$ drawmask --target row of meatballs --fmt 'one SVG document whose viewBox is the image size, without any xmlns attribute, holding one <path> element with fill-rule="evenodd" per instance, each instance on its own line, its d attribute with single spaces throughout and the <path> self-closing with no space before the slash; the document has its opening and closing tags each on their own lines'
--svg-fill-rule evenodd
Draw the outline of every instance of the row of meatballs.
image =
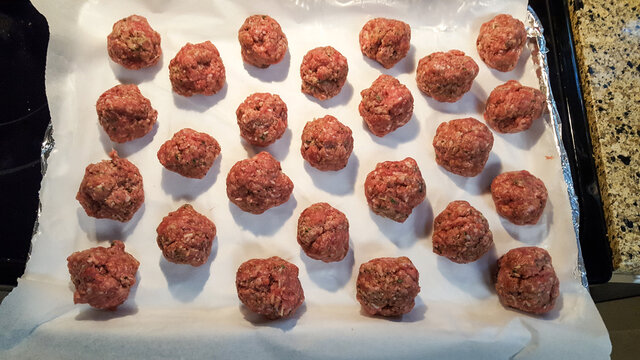
<svg viewBox="0 0 640 360">
<path fill-rule="evenodd" d="M 186 96 L 195 94 L 212 95 L 221 90 L 225 82 L 225 69 L 217 49 L 210 41 L 197 44 L 187 43 L 169 63 L 170 78 L 174 92 Z M 446 53 L 436 52 L 420 60 L 417 72 L 418 87 L 426 94 L 439 101 L 454 102 L 460 99 L 469 89 L 479 70 L 478 65 L 461 51 L 454 50 Z M 107 51 L 112 60 L 128 69 L 139 69 L 157 64 L 162 53 L 160 36 L 149 24 L 146 18 L 138 15 L 132 15 L 115 23 L 107 39 Z M 481 26 L 476 43 L 476 47 L 481 58 L 489 67 L 505 72 L 514 69 L 525 45 L 527 36 L 523 22 L 501 13 Z M 288 41 L 279 23 L 268 15 L 254 15 L 247 18 L 238 31 L 242 58 L 245 63 L 261 68 L 265 68 L 282 61 L 288 49 Z M 304 56 L 300 69 L 302 92 L 322 100 L 334 97 L 341 91 L 348 73 L 347 59 L 331 46 L 314 48 Z M 408 54 L 410 48 L 411 30 L 409 25 L 399 20 L 376 17 L 365 24 L 359 34 L 360 49 L 362 54 L 376 61 L 386 68 L 391 68 Z"/>
<path fill-rule="evenodd" d="M 144 202 L 144 194 L 142 177 L 137 167 L 126 159 L 120 158 L 114 150 L 110 153 L 111 159 L 88 165 L 78 191 L 76 198 L 89 216 L 97 218 L 105 218 L 125 222 L 129 221 Z M 293 190 L 293 181 L 282 171 L 280 163 L 267 152 L 261 152 L 251 158 L 239 161 L 234 164 L 227 175 L 226 182 L 226 190 L 229 200 L 244 211 L 255 214 L 260 214 L 271 208 L 287 202 Z M 367 175 L 364 185 L 365 194 L 369 206 L 374 213 L 398 222 L 404 222 L 412 212 L 426 197 L 426 185 L 416 161 L 410 157 L 400 161 L 386 161 L 377 164 L 376 168 Z M 547 190 L 543 182 L 525 170 L 502 173 L 493 179 L 491 186 L 491 193 L 498 214 L 516 225 L 536 224 L 543 213 L 548 196 Z M 177 159 L 180 155 L 168 156 L 163 152 L 163 148 L 170 147 L 177 148 L 169 141 L 162 146 L 159 152 L 161 161 L 165 156 L 171 160 Z M 192 132 L 183 130 L 182 134 L 188 135 Z"/>
<path fill-rule="evenodd" d="M 442 123 L 438 126 L 433 142 L 437 163 L 452 173 L 463 176 L 472 177 L 481 173 L 489 157 L 493 144 L 493 135 L 486 125 L 473 118 L 464 118 Z M 102 94 L 95 105 L 99 122 L 112 141 L 121 143 L 142 137 L 150 132 L 156 122 L 158 113 L 136 85 L 116 85 Z M 388 75 L 381 75 L 369 88 L 362 91 L 362 100 L 359 106 L 360 113 L 371 131 L 378 136 L 384 136 L 407 123 L 413 115 L 413 98 L 409 90 L 396 79 Z M 352 130 L 333 116 L 329 115 L 306 123 L 302 135 L 301 155 L 314 167 L 323 171 L 336 171 L 346 167 L 353 148 Z M 237 108 L 236 115 L 241 137 L 254 146 L 265 147 L 282 137 L 286 130 L 288 121 L 287 105 L 277 94 L 256 93 L 247 97 Z M 490 126 L 504 130 L 528 128 L 535 119 L 541 116 L 545 102 L 539 90 L 520 85 L 517 81 L 511 80 L 493 90 L 488 99 L 484 116 Z M 192 178 L 204 177 L 220 152 L 220 146 L 212 136 L 189 129 L 182 129 L 164 144 L 158 153 L 159 160 L 167 169 Z"/>
<path fill-rule="evenodd" d="M 124 250 L 124 243 L 115 240 L 109 248 L 97 247 L 71 254 L 67 260 L 72 282 L 75 286 L 74 303 L 86 303 L 95 308 L 113 310 L 126 301 L 134 284 L 139 262 Z M 497 261 L 498 270 L 495 278 L 495 288 L 500 301 L 503 305 L 533 314 L 543 314 L 552 310 L 559 293 L 559 282 L 552 265 L 550 256 L 546 250 L 536 247 L 521 247 L 509 251 Z M 279 257 L 275 256 L 267 259 L 252 259 L 241 264 L 236 273 L 236 287 L 238 298 L 248 309 L 269 319 L 276 319 L 291 316 L 304 301 L 304 292 L 298 277 L 299 271 L 297 266 Z M 420 291 L 418 271 L 408 257 L 389 258 L 385 257 L 370 260 L 360 266 L 356 284 L 356 297 L 366 314 L 385 316 L 400 316 L 410 312 L 415 304 L 415 298 Z M 191 256 L 194 261 L 207 261 L 203 249 L 185 249 L 183 244 L 167 243 L 167 237 L 174 235 L 183 236 L 189 231 L 191 245 L 207 236 L 208 252 L 215 235 L 215 225 L 187 204 L 164 218 L 158 229 L 158 245 L 165 246 L 162 253 L 177 257 L 169 260 L 181 261 Z M 302 213 L 299 223 L 315 219 L 308 212 L 340 212 L 324 202 L 311 206 Z M 451 216 L 454 208 L 464 207 L 471 208 L 466 202 L 453 202 L 438 218 Z M 340 219 L 334 219 L 339 224 L 335 229 L 336 234 L 346 229 Z M 448 236 L 450 231 L 441 228 L 437 230 Z M 298 229 L 298 240 L 300 243 L 301 225 Z M 325 236 L 332 230 L 320 230 Z M 434 233 L 434 253 L 436 238 Z M 317 242 L 322 242 L 319 235 Z"/>
</svg>

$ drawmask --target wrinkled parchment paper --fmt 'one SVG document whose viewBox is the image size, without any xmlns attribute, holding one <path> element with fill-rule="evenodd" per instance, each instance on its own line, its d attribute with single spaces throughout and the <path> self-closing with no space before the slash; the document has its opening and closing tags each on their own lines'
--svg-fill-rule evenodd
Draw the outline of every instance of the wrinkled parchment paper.
<svg viewBox="0 0 640 360">
<path fill-rule="evenodd" d="M 469 179 L 447 173 L 436 165 L 431 143 L 438 123 L 471 115 L 481 120 L 484 103 L 492 88 L 512 78 L 532 87 L 539 85 L 527 48 L 515 70 L 506 74 L 490 70 L 479 58 L 474 44 L 481 23 L 502 12 L 525 20 L 525 0 L 449 1 L 169 1 L 34 1 L 49 21 L 51 32 L 46 81 L 56 143 L 41 190 L 42 213 L 26 272 L 0 309 L 0 358 L 126 358 L 130 359 L 251 358 L 385 359 L 392 358 L 482 359 L 535 358 L 591 359 L 608 357 L 611 347 L 604 325 L 586 289 L 581 284 L 577 248 L 565 183 L 548 115 L 522 134 L 495 136 L 495 144 L 483 174 Z M 296 186 L 290 201 L 259 216 L 244 213 L 227 200 L 224 180 L 231 165 L 260 151 L 240 139 L 234 110 L 252 92 L 277 92 L 289 106 L 289 128 L 282 139 L 266 149 L 278 159 Z M 125 240 L 126 249 L 140 261 L 139 281 L 126 303 L 113 313 L 74 304 L 65 259 L 71 252 L 104 245 L 115 239 Z M 562 285 L 556 308 L 546 316 L 532 316 L 500 306 L 490 278 L 497 258 L 513 247 L 537 245 L 549 250 Z M 129 223 L 88 218 L 74 198 L 87 164 L 105 159 L 112 147 L 139 167 L 144 179 L 146 202 Z M 291 319 L 268 322 L 248 312 L 237 300 L 234 283 L 236 268 L 247 259 L 278 255 L 298 265 L 307 300 Z M 355 298 L 355 280 L 360 263 L 379 256 L 409 256 L 419 270 L 421 289 L 413 311 L 398 320 L 364 316 Z M 363 190 L 364 179 L 378 161 L 399 160 L 409 155 L 417 160 L 427 184 L 427 198 L 402 225 L 375 215 L 368 209 Z M 476 263 L 457 265 L 431 252 L 432 219 L 452 200 L 466 199 L 486 216 L 494 235 L 495 247 Z M 187 201 L 217 224 L 218 233 L 209 263 L 198 268 L 166 262 L 156 244 L 154 231 L 164 215 Z M 159 112 L 157 127 L 145 137 L 125 144 L 112 144 L 97 123 L 94 105 L 100 93 L 119 83 L 136 83 Z M 295 239 L 297 219 L 304 207 L 325 200 L 348 215 L 352 249 L 342 262 L 330 264 L 312 260 L 301 251 Z M 227 84 L 216 96 L 187 98 L 172 94 L 166 66 L 185 42 L 195 43 L 210 39 L 218 48 L 227 70 Z M 422 95 L 415 85 L 415 68 L 419 59 L 430 52 L 461 49 L 477 61 L 481 70 L 470 92 L 455 104 L 439 103 Z M 415 100 L 414 116 L 407 125 L 381 139 L 370 134 L 358 113 L 359 93 L 381 73 L 393 75 L 410 88 Z M 535 226 L 514 226 L 496 215 L 489 191 L 490 182 L 499 172 L 527 169 L 544 181 L 550 196 L 541 221 Z M 354 130 L 355 148 L 346 168 L 336 173 L 321 173 L 305 163 L 299 153 L 301 131 L 306 121 L 331 113 Z M 133 13 L 143 15 L 162 36 L 163 58 L 159 65 L 146 70 L 128 71 L 110 61 L 106 51 L 106 37 L 114 22 Z M 209 133 L 221 143 L 222 154 L 204 180 L 192 180 L 164 170 L 155 156 L 160 145 L 184 126 Z M 245 17 L 258 13 L 267 13 L 280 22 L 289 40 L 289 52 L 281 63 L 265 70 L 243 65 L 236 34 Z M 307 50 L 331 44 L 349 59 L 349 80 L 338 97 L 322 103 L 300 93 L 299 64 Z M 357 34 L 366 20 L 380 16 L 402 19 L 413 27 L 409 56 L 388 71 L 360 54 Z"/>
</svg>

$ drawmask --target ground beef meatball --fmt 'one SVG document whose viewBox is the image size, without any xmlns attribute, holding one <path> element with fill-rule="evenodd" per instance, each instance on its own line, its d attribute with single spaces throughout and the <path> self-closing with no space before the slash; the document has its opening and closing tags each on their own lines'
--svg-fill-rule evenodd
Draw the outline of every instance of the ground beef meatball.
<svg viewBox="0 0 640 360">
<path fill-rule="evenodd" d="M 523 86 L 515 80 L 511 80 L 506 83 L 495 88 L 491 93 L 487 101 L 484 114 L 484 119 L 491 128 L 500 133 L 515 133 L 529 129 L 533 121 L 537 119 L 541 116 L 546 104 L 545 97 L 539 90 L 531 87 Z"/>
<path fill-rule="evenodd" d="M 391 76 L 382 74 L 373 83 L 370 88 L 366 89 L 361 92 L 362 100 L 359 106 L 359 112 L 365 122 L 372 133 L 377 136 L 382 137 L 394 131 L 409 122 L 413 114 L 414 102 L 413 96 L 407 87 Z"/>
<path fill-rule="evenodd" d="M 236 286 L 239 300 L 250 310 L 262 315 L 269 319 L 277 319 L 293 315 L 297 309 L 304 301 L 304 292 L 298 277 L 299 271 L 297 266 L 278 257 L 274 256 L 266 259 L 254 259 L 244 262 L 238 269 L 236 276 Z"/>
<path fill-rule="evenodd" d="M 304 159 L 308 161 L 310 165 L 322 171 L 335 171 L 343 169 L 347 164 L 353 149 L 353 139 L 351 129 L 340 122 L 334 117 L 330 115 L 325 116 L 306 123 L 301 137 L 302 141 L 301 149 L 301 153 Z"/>
<path fill-rule="evenodd" d="M 138 15 L 132 15 L 128 17 L 120 20 L 113 25 L 113 29 L 107 38 L 107 48 L 110 59 L 128 69 L 135 70 L 152 66 L 157 64 L 162 54 L 160 34 L 153 30 L 149 24 L 146 18 Z"/>
<path fill-rule="evenodd" d="M 551 257 L 546 250 L 536 247 L 520 247 L 509 251 L 498 260 L 498 268 L 497 279 L 495 287 L 500 301 L 503 305 L 534 314 L 543 314 L 552 310 L 559 293 L 559 281 L 554 270 Z"/>
<path fill-rule="evenodd" d="M 216 228 L 214 223 L 205 216 L 195 211 L 191 205 L 185 204 L 175 211 L 170 213 L 164 218 L 157 228 L 157 243 L 166 259 L 170 262 L 178 264 L 188 264 L 195 267 L 205 264 L 207 261 L 211 252 L 212 244 L 216 235 Z"/>
<path fill-rule="evenodd" d="M 417 69 L 417 75 L 416 79 L 418 88 L 425 94 L 440 102 L 455 102 L 461 99 L 465 93 L 470 90 L 473 82 L 479 71 L 479 67 L 471 57 L 466 56 L 464 52 L 457 50 L 451 50 L 447 52 L 435 52 L 425 57 L 420 60 Z"/>
<path fill-rule="evenodd" d="M 239 106 L 236 111 L 237 121 L 240 130 L 240 134 L 246 141 L 255 146 L 259 146 L 263 147 L 271 144 L 282 137 L 287 127 L 287 107 L 283 100 L 277 95 L 266 93 L 254 93 L 246 98 Z"/>
<path fill-rule="evenodd" d="M 413 158 L 408 157 L 401 161 L 389 161 L 378 163 L 375 169 L 367 175 L 364 186 L 365 188 L 365 193 L 369 206 L 373 212 L 381 216 L 386 217 L 397 222 L 404 222 L 412 212 L 413 208 L 419 205 L 426 197 L 426 185 L 416 162 Z"/>
<path fill-rule="evenodd" d="M 452 261 L 459 264 L 469 263 L 477 260 L 486 253 L 493 245 L 493 237 L 486 219 L 478 210 L 473 207 L 466 201 L 452 201 L 434 220 L 434 231 L 432 239 L 433 245 L 433 252 L 439 255 L 446 257 Z"/>
<path fill-rule="evenodd" d="M 306 254 L 311 258 L 325 262 L 336 262 L 341 260 L 346 256 L 349 249 L 349 223 L 344 213 L 334 208 L 327 203 L 322 202 L 314 204 L 305 209 L 301 214 L 298 221 L 297 234 L 297 240 L 300 245 Z"/>
<path fill-rule="evenodd" d="M 500 14 L 482 25 L 476 42 L 478 53 L 481 59 L 490 67 L 503 72 L 507 72 L 513 70 L 517 64 L 524 47 L 527 39 L 527 35 L 524 24 L 519 20 L 505 14 Z"/>
<path fill-rule="evenodd" d="M 172 138 L 164 143 L 160 148 L 157 154 L 158 159 L 163 166 L 169 170 L 186 177 L 198 179 L 205 177 L 207 173 L 220 153 L 221 149 L 219 143 L 212 137 L 205 133 L 198 132 L 189 128 L 185 128 L 174 134 Z"/>
<path fill-rule="evenodd" d="M 473 118 L 464 118 L 462 119 L 455 119 L 448 122 L 441 123 L 437 128 L 433 143 L 437 163 L 450 172 L 459 175 L 467 177 L 473 177 L 481 173 L 488 159 L 494 140 L 491 132 L 486 125 Z"/>
<path fill-rule="evenodd" d="M 80 185 L 76 198 L 89 216 L 97 218 L 105 218 L 125 222 L 129 221 L 144 202 L 144 194 L 142 177 L 137 167 L 126 159 L 120 158 L 115 150 L 109 154 L 111 159 L 88 165 L 86 168 L 84 177 Z"/>
<path fill-rule="evenodd" d="M 135 285 L 136 281 L 135 277 L 140 263 L 131 255 L 124 250 L 125 246 L 122 241 L 115 240 L 109 248 L 97 247 L 73 253 L 67 259 L 70 276 L 75 287 L 74 298 L 74 304 L 82 304 L 86 303 L 95 308 L 110 310 L 115 310 L 120 305 L 125 302 L 129 295 L 131 287 Z"/>
<path fill-rule="evenodd" d="M 408 257 L 391 258 L 387 257 L 373 259 L 360 266 L 356 284 L 357 292 L 357 298 L 365 312 L 371 315 L 392 316 L 400 316 L 410 312 L 415 304 L 414 299 L 420 291 L 418 271 Z"/>
<path fill-rule="evenodd" d="M 243 61 L 260 68 L 266 68 L 271 65 L 278 63 L 283 59 L 287 51 L 288 45 L 287 39 L 278 22 L 272 18 L 266 15 L 254 15 L 247 18 L 238 32 L 238 39 L 240 43 Z"/>
<path fill-rule="evenodd" d="M 156 121 L 158 113 L 151 105 L 150 101 L 142 95 L 137 85 L 133 84 L 117 85 L 106 91 L 97 99 L 96 108 L 99 122 L 111 140 L 118 143 L 122 143 L 142 137 L 151 131 Z"/>
<path fill-rule="evenodd" d="M 321 100 L 326 100 L 338 95 L 346 81 L 348 70 L 347 59 L 339 52 L 331 46 L 320 47 L 310 50 L 304 57 L 300 69 L 300 75 L 302 79 L 302 92 Z"/>
<path fill-rule="evenodd" d="M 406 56 L 410 48 L 411 30 L 410 26 L 402 21 L 384 18 L 374 18 L 365 24 L 359 34 L 359 41 L 361 50 L 364 55 L 380 63 L 384 68 L 388 69 L 392 67 Z"/>
<path fill-rule="evenodd" d="M 541 216 L 544 210 L 548 196 L 546 187 L 542 181 L 527 171 L 523 170 L 503 173 L 494 178 L 491 185 L 491 194 L 498 214 L 516 225 L 532 225 L 537 223 Z"/>
<path fill-rule="evenodd" d="M 239 161 L 230 169 L 226 179 L 227 193 L 229 200 L 244 211 L 256 214 L 260 214 L 273 207 L 278 206 L 287 202 L 293 190 L 293 184 L 289 177 L 283 173 L 279 162 L 271 155 L 267 152 L 261 152 L 252 158 Z"/>
<path fill-rule="evenodd" d="M 169 74 L 172 85 L 173 91 L 180 95 L 187 96 L 191 96 L 195 94 L 212 95 L 219 91 L 223 88 L 226 78 L 224 65 L 217 49 L 209 40 L 198 44 L 186 43 L 171 61 L 169 65 Z"/>
</svg>

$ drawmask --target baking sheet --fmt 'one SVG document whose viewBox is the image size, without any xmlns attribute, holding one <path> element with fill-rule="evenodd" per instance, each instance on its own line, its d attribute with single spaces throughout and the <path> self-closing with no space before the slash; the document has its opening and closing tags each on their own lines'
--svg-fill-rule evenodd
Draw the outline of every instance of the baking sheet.
<svg viewBox="0 0 640 360">
<path fill-rule="evenodd" d="M 582 282 L 571 211 L 553 124 L 548 114 L 524 134 L 495 135 L 494 147 L 484 172 L 471 180 L 447 173 L 435 164 L 431 142 L 438 123 L 470 115 L 480 119 L 485 99 L 494 87 L 511 78 L 530 86 L 538 85 L 535 65 L 527 49 L 515 71 L 505 74 L 490 70 L 479 60 L 474 43 L 481 23 L 502 12 L 526 20 L 526 1 L 287 1 L 240 2 L 160 1 L 128 2 L 125 8 L 115 2 L 35 1 L 36 7 L 47 17 L 51 29 L 46 82 L 56 142 L 41 192 L 42 212 L 26 274 L 0 308 L 0 350 L 8 356 L 62 358 L 165 358 L 232 357 L 389 358 L 461 358 L 604 358 L 611 352 L 605 327 Z M 244 213 L 227 201 L 224 181 L 229 168 L 237 161 L 261 151 L 242 142 L 235 121 L 235 108 L 248 95 L 257 91 L 277 92 L 289 106 L 289 128 L 282 139 L 267 148 L 279 161 L 296 186 L 289 202 L 258 216 Z M 71 252 L 99 245 L 105 246 L 113 239 L 123 239 L 127 248 L 141 263 L 137 284 L 128 301 L 115 312 L 104 312 L 74 304 L 65 259 Z M 493 290 L 490 273 L 498 256 L 516 246 L 538 245 L 549 250 L 562 285 L 556 310 L 540 318 L 502 308 Z M 105 159 L 112 146 L 139 167 L 145 182 L 146 203 L 127 225 L 88 217 L 74 199 L 86 165 Z M 267 323 L 241 307 L 234 291 L 235 270 L 245 259 L 278 255 L 298 265 L 306 301 L 293 318 Z M 421 290 L 414 310 L 400 320 L 373 318 L 363 315 L 354 296 L 358 264 L 377 256 L 409 256 L 420 272 Z M 427 199 L 403 225 L 377 216 L 368 210 L 363 190 L 364 179 L 379 161 L 403 159 L 406 155 L 416 158 L 427 184 Z M 494 235 L 495 249 L 474 264 L 456 265 L 431 253 L 431 227 L 434 216 L 455 199 L 467 200 L 487 217 Z M 155 229 L 162 217 L 186 201 L 215 221 L 219 231 L 209 263 L 197 269 L 165 262 L 155 242 Z M 135 82 L 159 112 L 158 125 L 147 137 L 125 144 L 112 144 L 97 124 L 94 105 L 101 92 L 120 82 Z M 343 262 L 328 265 L 307 258 L 294 240 L 297 217 L 306 206 L 325 200 L 349 216 L 352 250 Z M 185 98 L 171 93 L 167 63 L 187 41 L 194 43 L 209 39 L 218 47 L 227 71 L 227 85 L 216 96 Z M 456 48 L 463 50 L 479 64 L 481 70 L 470 92 L 456 104 L 440 104 L 422 95 L 415 85 L 415 65 L 426 54 Z M 526 168 L 543 180 L 550 196 L 542 220 L 535 226 L 519 227 L 502 220 L 496 215 L 487 187 L 498 173 Z M 382 139 L 369 134 L 358 113 L 359 93 L 381 73 L 393 75 L 410 88 L 415 98 L 414 116 L 408 124 Z M 137 72 L 125 70 L 107 59 L 105 40 L 113 22 L 132 13 L 143 14 L 162 36 L 163 58 L 159 66 Z M 334 174 L 322 173 L 305 164 L 299 153 L 300 135 L 307 120 L 331 114 L 354 130 L 354 152 L 346 169 Z M 220 142 L 223 154 L 203 180 L 186 179 L 163 169 L 154 155 L 161 144 L 184 126 L 208 132 Z M 282 63 L 263 70 L 243 65 L 236 36 L 243 19 L 254 13 L 268 13 L 279 21 L 289 40 L 289 51 Z M 331 44 L 349 59 L 348 81 L 339 97 L 321 103 L 300 93 L 299 64 L 308 49 Z M 365 21 L 376 16 L 399 18 L 412 26 L 412 46 L 407 58 L 388 71 L 360 54 L 357 35 Z"/>
</svg>

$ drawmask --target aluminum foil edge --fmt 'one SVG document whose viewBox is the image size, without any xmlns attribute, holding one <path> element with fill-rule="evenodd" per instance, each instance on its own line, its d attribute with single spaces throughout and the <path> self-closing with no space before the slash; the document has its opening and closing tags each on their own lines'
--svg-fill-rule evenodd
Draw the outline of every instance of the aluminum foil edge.
<svg viewBox="0 0 640 360">
<path fill-rule="evenodd" d="M 54 131 L 53 126 L 51 119 L 50 119 L 46 129 L 43 141 L 41 145 L 41 173 L 43 181 L 48 167 L 48 159 L 55 146 L 55 141 L 53 135 Z M 37 215 L 35 220 L 29 249 L 27 257 L 27 262 L 31 256 L 31 252 L 33 248 L 33 242 L 35 238 L 39 231 L 40 219 L 42 211 L 42 201 L 40 196 L 42 189 L 40 189 L 38 196 L 38 206 Z"/>
<path fill-rule="evenodd" d="M 576 266 L 574 272 L 574 276 L 581 279 L 582 285 L 587 289 L 588 283 L 579 238 L 579 220 L 580 218 L 578 202 L 573 183 L 568 157 L 562 141 L 561 122 L 554 97 L 551 91 L 550 79 L 547 58 L 548 50 L 544 36 L 544 30 L 537 15 L 529 5 L 526 21 L 528 36 L 529 41 L 527 45 L 531 52 L 539 82 L 540 89 L 546 95 L 547 101 L 547 106 L 550 116 L 550 125 L 553 130 L 556 147 L 560 156 L 563 178 L 566 185 L 572 213 L 572 220 L 578 252 L 578 256 Z"/>
</svg>

